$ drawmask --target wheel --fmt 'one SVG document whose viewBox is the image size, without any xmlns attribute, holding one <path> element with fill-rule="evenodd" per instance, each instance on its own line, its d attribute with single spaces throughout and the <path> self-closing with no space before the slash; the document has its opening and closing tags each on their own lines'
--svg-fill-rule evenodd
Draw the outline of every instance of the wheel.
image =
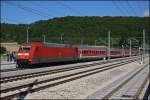
<svg viewBox="0 0 150 100">
<path fill-rule="evenodd" d="M 22 68 L 21 64 L 17 64 L 16 67 L 16 68 L 20 69 L 18 68 Z"/>
</svg>

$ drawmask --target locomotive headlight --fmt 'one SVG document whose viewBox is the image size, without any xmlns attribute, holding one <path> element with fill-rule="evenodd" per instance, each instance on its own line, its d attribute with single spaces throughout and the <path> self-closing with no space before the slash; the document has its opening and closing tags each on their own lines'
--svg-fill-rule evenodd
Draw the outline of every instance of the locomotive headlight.
<svg viewBox="0 0 150 100">
<path fill-rule="evenodd" d="M 29 56 L 29 53 L 24 53 L 25 56 Z"/>
<path fill-rule="evenodd" d="M 19 53 L 16 55 L 21 56 L 29 56 L 29 53 Z"/>
<path fill-rule="evenodd" d="M 18 57 L 19 56 L 23 55 L 23 53 L 17 53 Z"/>
</svg>

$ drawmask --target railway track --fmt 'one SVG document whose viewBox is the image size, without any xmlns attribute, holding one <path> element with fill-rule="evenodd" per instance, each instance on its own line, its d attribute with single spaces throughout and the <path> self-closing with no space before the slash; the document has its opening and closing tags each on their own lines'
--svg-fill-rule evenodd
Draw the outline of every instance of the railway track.
<svg viewBox="0 0 150 100">
<path fill-rule="evenodd" d="M 95 66 L 96 65 L 100 65 L 108 63 L 110 63 L 118 61 L 123 61 L 129 59 L 136 59 L 140 57 L 131 57 L 133 58 L 128 58 L 118 59 L 114 59 L 110 61 L 107 61 L 95 63 L 84 65 L 80 65 L 67 68 L 63 68 L 51 70 L 39 72 L 36 72 L 24 74 L 13 76 L 5 77 L 1 77 L 0 81 L 1 83 L 5 83 L 19 80 L 30 78 L 36 77 L 44 75 L 52 74 L 57 73 L 68 71 L 78 69 L 89 67 Z"/>
<path fill-rule="evenodd" d="M 22 70 L 33 69 L 35 67 L 31 68 L 13 68 L 5 69 L 1 69 L 0 72 L 6 72 L 13 71 Z M 115 61 L 124 60 L 126 59 L 140 57 L 138 56 L 132 56 L 134 57 L 129 57 L 121 58 L 111 59 L 110 61 L 106 61 L 102 62 L 104 61 L 101 62 L 104 63 L 109 62 L 107 63 Z M 9 64 L 7 65 L 12 65 L 10 64 Z M 50 65 L 49 67 L 51 67 Z"/>
<path fill-rule="evenodd" d="M 116 68 L 121 66 L 132 62 L 137 61 L 138 58 L 136 59 L 127 60 L 122 62 L 117 62 L 113 64 L 103 65 L 105 66 L 99 67 L 98 67 L 90 69 L 84 70 L 70 74 L 64 75 L 57 77 L 52 78 L 43 80 L 35 80 L 35 82 L 31 83 L 24 84 L 19 86 L 11 87 L 3 89 L 1 87 L 1 99 L 11 99 L 11 98 L 19 96 L 20 94 L 24 94 L 27 93 L 28 88 L 27 90 L 27 88 L 32 85 L 34 87 L 28 91 L 29 92 L 31 93 L 37 91 L 44 89 L 48 87 L 50 87 L 57 86 L 57 85 L 72 81 L 78 79 L 83 78 L 81 77 L 86 77 L 90 75 L 91 75 L 104 71 L 111 69 Z M 92 65 L 95 66 L 97 65 Z M 21 89 L 21 93 L 20 91 Z M 15 92 L 12 92 L 13 91 Z M 8 93 L 9 92 L 11 93 Z"/>
<path fill-rule="evenodd" d="M 139 96 L 147 82 L 149 78 L 149 74 L 147 70 L 149 70 L 148 67 L 149 67 L 149 63 L 147 64 L 143 67 L 138 70 L 133 74 L 127 78 L 117 86 L 113 89 L 106 94 L 108 95 L 105 95 L 102 99 L 106 100 L 109 99 L 127 99 L 140 100 Z M 141 77 L 143 78 L 138 78 Z"/>
<path fill-rule="evenodd" d="M 12 68 L 10 69 L 6 69 L 0 70 L 0 72 L 6 72 L 13 71 L 22 70 L 24 69 Z"/>
</svg>

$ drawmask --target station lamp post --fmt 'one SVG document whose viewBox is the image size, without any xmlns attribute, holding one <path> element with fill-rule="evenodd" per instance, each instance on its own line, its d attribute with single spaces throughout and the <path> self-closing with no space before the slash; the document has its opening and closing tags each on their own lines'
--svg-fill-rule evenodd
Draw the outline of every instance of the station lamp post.
<svg viewBox="0 0 150 100">
<path fill-rule="evenodd" d="M 81 45 L 83 45 L 83 39 L 81 39 Z"/>
<path fill-rule="evenodd" d="M 95 47 L 97 43 L 97 40 L 95 40 Z"/>
<path fill-rule="evenodd" d="M 122 45 L 122 54 L 124 57 L 124 45 Z"/>
<path fill-rule="evenodd" d="M 29 40 L 29 31 L 30 27 L 28 25 L 27 30 L 27 35 L 26 39 L 27 39 L 26 41 L 28 44 Z"/>
<path fill-rule="evenodd" d="M 43 36 L 43 41 L 45 44 L 45 33 Z"/>
<path fill-rule="evenodd" d="M 108 33 L 108 61 L 110 58 L 110 30 Z"/>
<path fill-rule="evenodd" d="M 143 30 L 143 65 L 145 62 L 145 30 Z"/>
<path fill-rule="evenodd" d="M 62 44 L 63 42 L 63 38 L 64 34 L 62 33 L 60 38 L 61 42 Z"/>
<path fill-rule="evenodd" d="M 130 40 L 130 58 L 131 56 L 132 51 L 131 44 L 131 38 Z"/>
</svg>

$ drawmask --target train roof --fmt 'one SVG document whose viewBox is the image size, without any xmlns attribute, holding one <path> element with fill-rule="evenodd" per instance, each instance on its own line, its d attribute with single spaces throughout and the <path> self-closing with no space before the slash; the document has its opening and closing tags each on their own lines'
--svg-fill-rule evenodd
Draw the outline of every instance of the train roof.
<svg viewBox="0 0 150 100">
<path fill-rule="evenodd" d="M 43 46 L 48 47 L 63 47 L 61 48 L 65 47 L 64 48 L 68 47 L 72 47 L 68 44 L 63 44 L 51 43 L 43 43 Z"/>
<path fill-rule="evenodd" d="M 69 47 L 73 48 L 86 49 L 101 49 L 105 50 L 108 48 L 104 46 L 100 46 L 86 45 L 78 45 L 64 44 L 52 43 L 44 42 L 46 43 L 40 42 L 33 42 L 31 43 L 26 43 L 20 44 L 18 45 L 28 46 L 35 43 L 39 43 L 46 47 L 56 47 L 67 48 L 71 48 Z M 112 50 L 119 50 L 121 49 L 111 48 L 109 49 Z"/>
<path fill-rule="evenodd" d="M 50 43 L 43 43 L 44 46 L 53 47 L 68 47 L 81 48 L 93 48 L 93 49 L 97 48 L 101 48 L 106 49 L 106 47 L 102 46 L 97 46 L 83 45 L 74 45 L 68 44 L 64 44 Z"/>
<path fill-rule="evenodd" d="M 70 44 L 58 44 L 58 43 L 43 43 L 43 46 L 46 46 L 46 47 L 62 47 L 62 48 L 67 48 L 68 47 L 69 48 L 69 47 L 72 47 L 72 48 L 79 48 L 79 49 L 103 49 L 103 50 L 106 50 L 108 48 L 103 46 L 92 46 L 92 45 L 70 45 Z M 116 50 L 115 48 L 111 48 L 111 50 Z M 118 49 L 117 49 L 118 50 Z"/>
</svg>

